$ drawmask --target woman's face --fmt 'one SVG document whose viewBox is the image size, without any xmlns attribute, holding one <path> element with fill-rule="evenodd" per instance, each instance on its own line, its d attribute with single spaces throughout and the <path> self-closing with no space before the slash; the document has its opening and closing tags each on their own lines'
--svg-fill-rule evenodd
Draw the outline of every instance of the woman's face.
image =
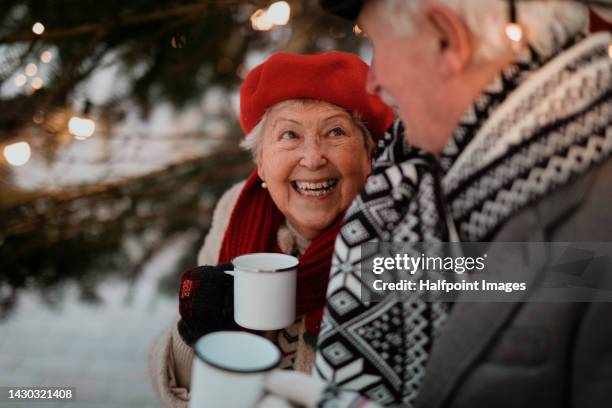
<svg viewBox="0 0 612 408">
<path fill-rule="evenodd" d="M 366 150 L 364 136 L 359 128 L 353 121 L 350 114 L 343 109 L 329 103 L 313 101 L 293 101 L 269 111 L 264 125 L 262 141 L 257 162 L 258 175 L 266 184 L 272 199 L 291 224 L 306 238 L 313 239 L 332 223 L 341 212 L 347 209 L 353 199 L 362 188 L 371 170 L 369 154 Z"/>
</svg>

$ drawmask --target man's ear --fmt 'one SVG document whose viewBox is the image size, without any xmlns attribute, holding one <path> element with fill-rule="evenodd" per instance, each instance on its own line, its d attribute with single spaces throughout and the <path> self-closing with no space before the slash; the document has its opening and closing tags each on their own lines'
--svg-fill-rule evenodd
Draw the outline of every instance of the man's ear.
<svg viewBox="0 0 612 408">
<path fill-rule="evenodd" d="M 454 10 L 442 5 L 431 5 L 425 11 L 425 16 L 433 28 L 438 39 L 440 67 L 441 71 L 444 76 L 451 76 L 464 70 L 470 63 L 472 59 L 474 50 L 471 38 L 471 32 L 461 17 Z"/>
</svg>

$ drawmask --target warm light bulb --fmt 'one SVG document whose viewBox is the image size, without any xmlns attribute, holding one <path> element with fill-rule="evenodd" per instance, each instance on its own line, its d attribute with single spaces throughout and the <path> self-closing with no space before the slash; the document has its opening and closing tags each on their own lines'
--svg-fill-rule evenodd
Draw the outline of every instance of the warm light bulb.
<svg viewBox="0 0 612 408">
<path fill-rule="evenodd" d="M 267 31 L 271 29 L 273 25 L 269 20 L 267 14 L 266 10 L 260 9 L 254 12 L 250 19 L 251 21 L 252 28 L 257 31 Z"/>
<path fill-rule="evenodd" d="M 37 77 L 33 79 L 31 85 L 33 89 L 38 90 L 42 88 L 43 86 L 43 81 L 41 78 Z"/>
<path fill-rule="evenodd" d="M 32 30 L 35 34 L 39 35 L 43 34 L 45 30 L 45 27 L 42 23 L 38 22 L 37 22 L 32 26 Z"/>
<path fill-rule="evenodd" d="M 522 41 L 523 37 L 523 31 L 522 26 L 516 23 L 510 23 L 506 25 L 505 31 L 508 38 L 512 41 L 517 43 Z"/>
<path fill-rule="evenodd" d="M 26 142 L 18 142 L 6 146 L 3 151 L 6 161 L 10 164 L 14 166 L 20 166 L 28 162 L 31 156 L 31 150 L 29 144 Z"/>
<path fill-rule="evenodd" d="M 74 115 L 68 122 L 68 127 L 71 134 L 78 140 L 83 140 L 88 138 L 94 134 L 95 128 L 95 122 L 90 119 L 81 118 Z"/>
<path fill-rule="evenodd" d="M 37 65 L 33 63 L 29 63 L 26 67 L 25 72 L 27 76 L 35 76 L 38 71 Z"/>
<path fill-rule="evenodd" d="M 15 77 L 15 82 L 16 86 L 21 87 L 25 85 L 27 81 L 27 77 L 24 74 L 20 74 Z"/>
<path fill-rule="evenodd" d="M 289 22 L 290 16 L 290 5 L 284 1 L 279 1 L 270 5 L 266 10 L 260 9 L 256 10 L 250 18 L 251 24 L 253 29 L 259 31 L 268 31 L 275 27 L 285 25 Z"/>
<path fill-rule="evenodd" d="M 274 25 L 279 26 L 286 25 L 290 18 L 290 7 L 288 3 L 284 1 L 279 1 L 270 5 L 267 11 L 267 15 L 268 21 Z"/>
<path fill-rule="evenodd" d="M 41 55 L 40 58 L 43 63 L 48 63 L 52 60 L 53 56 L 51 52 L 52 51 L 46 50 L 48 51 L 44 51 Z"/>
<path fill-rule="evenodd" d="M 362 33 L 362 29 L 361 29 L 358 24 L 354 25 L 353 30 L 354 34 L 359 35 Z"/>
</svg>

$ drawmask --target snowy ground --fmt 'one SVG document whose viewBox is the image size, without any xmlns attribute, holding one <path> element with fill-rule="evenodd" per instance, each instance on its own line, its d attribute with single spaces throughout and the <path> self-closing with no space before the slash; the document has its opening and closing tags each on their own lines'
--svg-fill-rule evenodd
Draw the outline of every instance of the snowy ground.
<svg viewBox="0 0 612 408">
<path fill-rule="evenodd" d="M 131 287 L 128 282 L 117 280 L 106 282 L 97 289 L 103 301 L 98 305 L 89 305 L 78 301 L 76 288 L 72 288 L 59 307 L 51 310 L 32 294 L 24 293 L 8 320 L 0 322 L 0 386 L 67 386 L 76 388 L 76 401 L 60 403 L 36 403 L 37 407 L 101 408 L 106 407 L 159 407 L 148 380 L 146 369 L 148 349 L 154 339 L 169 323 L 177 313 L 176 299 L 161 296 L 157 292 L 157 283 L 166 275 L 173 272 L 177 260 L 194 239 L 193 234 L 187 233 L 169 242 L 148 264 L 136 282 Z M 35 406 L 29 403 L 11 403 L 0 401 L 1 408 Z"/>
</svg>

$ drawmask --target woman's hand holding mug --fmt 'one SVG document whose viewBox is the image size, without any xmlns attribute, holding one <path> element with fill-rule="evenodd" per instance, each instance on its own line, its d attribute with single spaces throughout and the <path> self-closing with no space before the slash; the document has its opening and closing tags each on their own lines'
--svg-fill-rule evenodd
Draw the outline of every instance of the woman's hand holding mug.
<svg viewBox="0 0 612 408">
<path fill-rule="evenodd" d="M 182 338 L 188 345 L 193 346 L 196 340 L 208 333 L 217 331 L 239 329 L 239 327 L 234 321 L 233 277 L 224 272 L 233 269 L 232 263 L 224 263 L 217 266 L 206 265 L 188 270 L 183 273 L 179 290 L 179 311 L 181 318 L 178 323 L 178 330 Z"/>
</svg>

